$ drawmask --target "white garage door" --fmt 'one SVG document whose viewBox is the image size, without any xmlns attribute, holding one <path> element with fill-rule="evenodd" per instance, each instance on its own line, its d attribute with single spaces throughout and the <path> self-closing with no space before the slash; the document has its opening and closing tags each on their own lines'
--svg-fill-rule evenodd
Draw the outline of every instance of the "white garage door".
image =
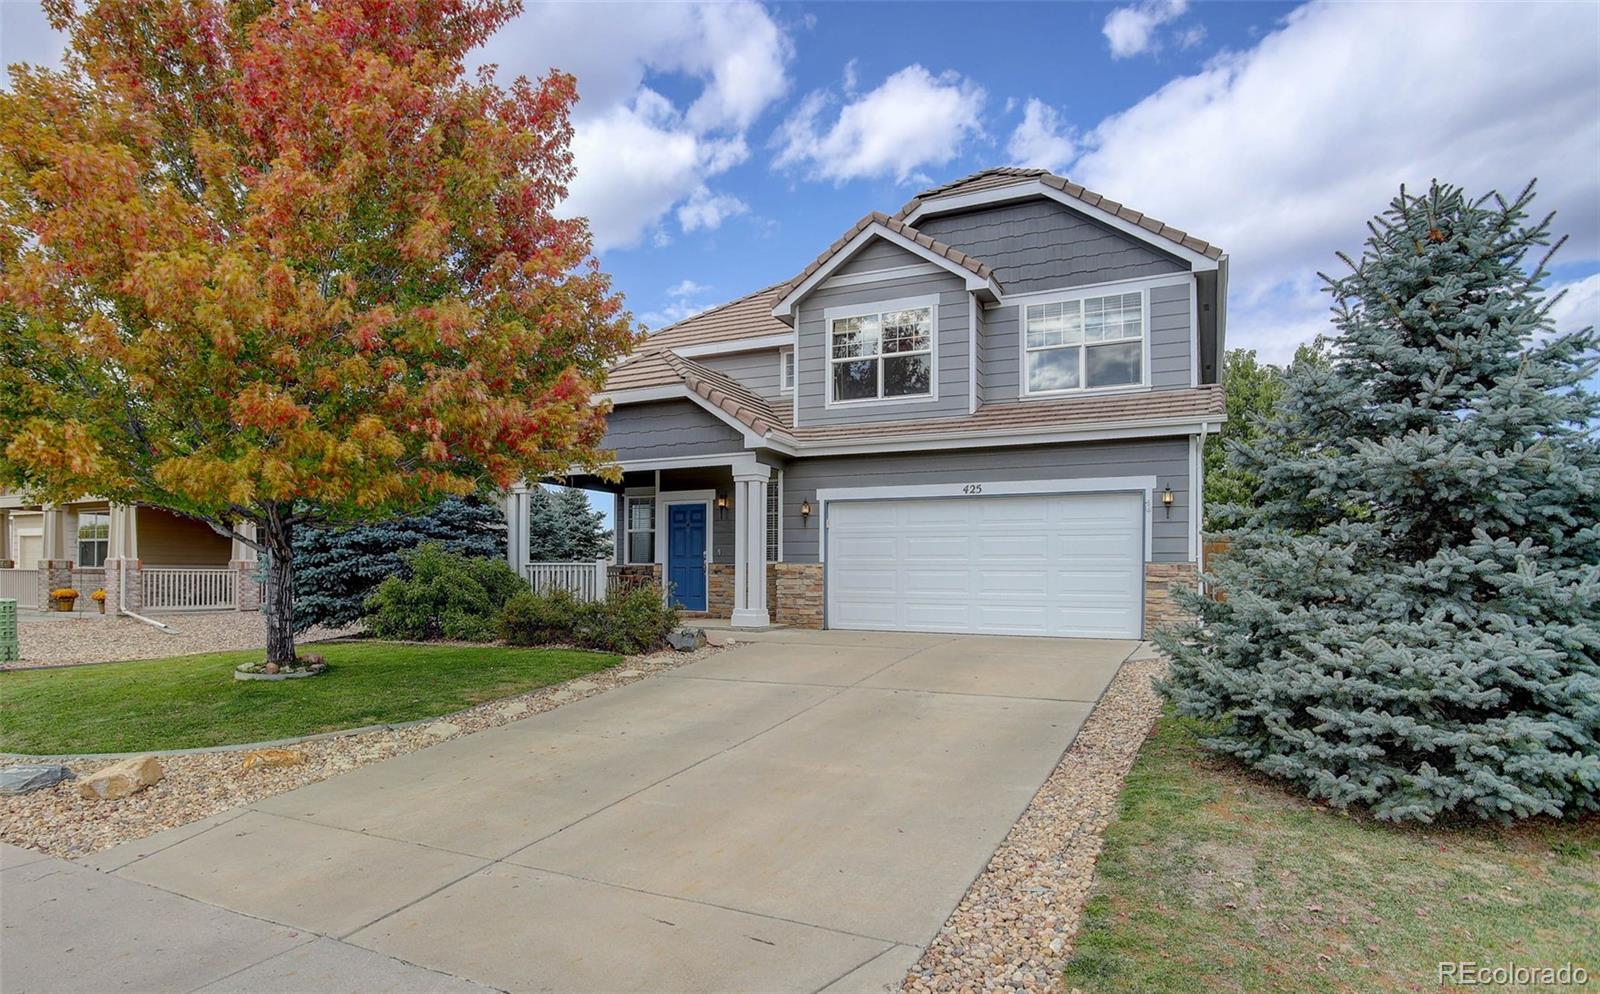
<svg viewBox="0 0 1600 994">
<path fill-rule="evenodd" d="M 1142 630 L 1143 494 L 1119 493 L 1040 496 L 952 498 L 829 502 L 825 572 L 830 628 L 1082 637 L 1139 638 Z"/>
</svg>

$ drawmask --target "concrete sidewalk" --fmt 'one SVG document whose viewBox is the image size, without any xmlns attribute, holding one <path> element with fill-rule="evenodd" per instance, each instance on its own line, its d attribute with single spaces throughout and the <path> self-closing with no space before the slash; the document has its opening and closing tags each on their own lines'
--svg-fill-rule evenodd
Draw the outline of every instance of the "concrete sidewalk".
<svg viewBox="0 0 1600 994">
<path fill-rule="evenodd" d="M 516 722 L 353 771 L 212 819 L 104 851 L 69 869 L 108 888 L 88 896 L 96 906 L 119 906 L 156 887 L 165 899 L 214 906 L 218 928 L 237 928 L 204 943 L 226 949 L 233 970 L 264 969 L 301 947 L 329 969 L 317 977 L 252 976 L 254 991 L 384 989 L 376 985 L 340 983 L 338 969 L 358 946 L 380 964 L 419 964 L 426 979 L 464 978 L 495 989 L 519 991 L 880 991 L 896 988 L 1070 743 L 1099 695 L 1137 643 L 784 630 L 688 666 Z M 62 972 L 74 957 L 40 959 L 34 944 L 12 945 L 12 922 L 31 936 L 73 938 L 72 913 L 42 929 L 6 895 L 7 974 L 16 948 L 28 976 L 53 989 L 88 989 Z M 192 990 L 219 977 L 202 970 L 145 989 Z M 113 942 L 136 962 L 150 941 Z M 177 966 L 138 962 L 152 980 Z M 4 991 L 38 989 L 3 977 Z"/>
<path fill-rule="evenodd" d="M 7 992 L 165 992 L 358 991 L 373 994 L 471 994 L 493 990 L 301 929 L 270 923 L 24 849 L 0 843 L 0 988 Z"/>
</svg>

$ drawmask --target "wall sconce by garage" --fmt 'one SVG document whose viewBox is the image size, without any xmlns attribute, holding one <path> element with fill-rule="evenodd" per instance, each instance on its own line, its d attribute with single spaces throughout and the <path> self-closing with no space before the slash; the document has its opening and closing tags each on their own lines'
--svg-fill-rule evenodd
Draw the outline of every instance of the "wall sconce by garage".
<svg viewBox="0 0 1600 994">
<path fill-rule="evenodd" d="M 1166 517 L 1170 519 L 1172 509 L 1174 502 L 1174 495 L 1170 485 L 1165 488 L 1161 498 L 1161 502 L 1166 512 Z"/>
<path fill-rule="evenodd" d="M 801 502 L 800 512 L 802 519 L 803 526 L 807 525 L 812 512 L 811 504 L 808 499 Z"/>
<path fill-rule="evenodd" d="M 715 499 L 714 505 L 719 518 L 725 518 L 729 507 L 729 500 L 727 496 L 719 493 Z"/>
</svg>

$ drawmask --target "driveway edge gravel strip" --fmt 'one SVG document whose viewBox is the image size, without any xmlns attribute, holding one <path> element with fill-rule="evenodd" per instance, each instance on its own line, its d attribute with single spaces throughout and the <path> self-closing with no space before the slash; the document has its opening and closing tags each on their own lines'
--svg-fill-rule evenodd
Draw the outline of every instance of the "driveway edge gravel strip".
<svg viewBox="0 0 1600 994">
<path fill-rule="evenodd" d="M 1081 921 L 1107 825 L 1116 811 L 1122 783 L 1162 707 L 1151 681 L 1165 672 L 1165 662 L 1146 645 L 1135 651 L 1122 666 L 1053 772 L 1036 794 L 928 948 L 905 977 L 901 989 L 916 994 L 951 991 L 1052 991 L 1060 988 L 1059 979 Z"/>
<path fill-rule="evenodd" d="M 0 798 L 0 841 L 61 857 L 81 857 L 115 845 L 219 816 L 253 802 L 439 742 L 429 726 L 446 722 L 467 734 L 522 719 L 708 657 L 724 647 L 709 645 L 690 654 L 664 650 L 644 656 L 625 657 L 618 665 L 572 680 L 485 703 L 456 713 L 404 724 L 324 733 L 292 743 L 306 761 L 294 766 L 241 769 L 241 754 L 261 743 L 173 753 L 137 753 L 132 755 L 160 755 L 166 774 L 161 783 L 119 801 L 88 801 L 77 796 L 75 781 L 23 795 Z M 107 757 L 79 756 L 63 761 L 79 777 L 95 772 L 107 763 Z"/>
</svg>

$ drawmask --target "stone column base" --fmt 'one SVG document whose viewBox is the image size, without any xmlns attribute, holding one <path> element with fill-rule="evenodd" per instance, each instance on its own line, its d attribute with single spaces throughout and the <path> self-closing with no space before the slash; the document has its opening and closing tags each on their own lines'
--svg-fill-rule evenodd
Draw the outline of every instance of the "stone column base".
<svg viewBox="0 0 1600 994">
<path fill-rule="evenodd" d="M 260 612 L 263 588 L 260 560 L 231 560 L 228 567 L 236 572 L 236 610 L 243 612 Z"/>
<path fill-rule="evenodd" d="M 630 589 L 641 586 L 662 589 L 662 566 L 658 564 L 626 564 L 608 566 L 607 571 L 608 586 L 610 590 Z"/>
<path fill-rule="evenodd" d="M 105 561 L 106 618 L 115 618 L 122 609 L 137 613 L 143 609 L 142 598 L 143 590 L 141 572 L 142 562 L 136 559 L 122 560 L 112 558 Z M 121 589 L 125 574 L 127 590 Z"/>
<path fill-rule="evenodd" d="M 1144 624 L 1146 639 L 1150 636 L 1156 628 L 1165 624 L 1191 621 L 1191 616 L 1176 603 L 1171 594 L 1172 584 L 1180 584 L 1191 589 L 1198 589 L 1198 571 L 1194 563 L 1147 563 L 1144 570 L 1145 584 Z"/>
<path fill-rule="evenodd" d="M 731 618 L 734 610 L 735 578 L 735 565 L 730 563 L 710 563 L 707 567 L 707 583 L 708 591 L 706 616 L 710 618 L 723 619 Z"/>
<path fill-rule="evenodd" d="M 819 563 L 774 563 L 769 566 L 770 573 L 776 577 L 775 592 L 776 607 L 773 618 L 774 623 L 801 628 L 820 629 L 824 628 L 824 578 L 823 565 Z"/>
<path fill-rule="evenodd" d="M 72 588 L 74 580 L 73 573 L 73 560 L 40 560 L 38 564 L 36 600 L 40 611 L 53 611 L 55 607 L 50 591 L 61 588 Z M 86 597 L 89 591 L 79 591 L 80 596 Z"/>
</svg>

